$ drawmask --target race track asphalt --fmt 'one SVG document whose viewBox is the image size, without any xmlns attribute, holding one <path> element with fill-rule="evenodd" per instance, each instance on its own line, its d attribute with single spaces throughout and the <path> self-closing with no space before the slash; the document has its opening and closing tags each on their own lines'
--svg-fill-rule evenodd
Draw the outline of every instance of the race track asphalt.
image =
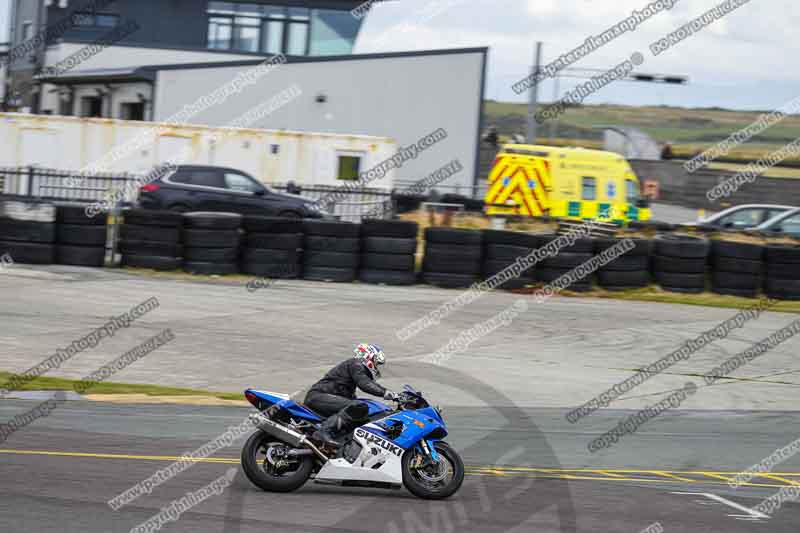
<svg viewBox="0 0 800 533">
<path fill-rule="evenodd" d="M 120 371 L 112 380 L 235 392 L 249 386 L 289 393 L 301 391 L 352 350 L 353 342 L 381 342 L 391 358 L 384 383 L 395 390 L 407 382 L 424 391 L 431 403 L 444 405 L 451 441 L 469 465 L 464 487 L 452 501 L 434 503 L 417 500 L 406 492 L 310 485 L 291 495 L 266 494 L 238 475 L 230 488 L 189 510 L 162 531 L 237 532 L 379 531 L 394 532 L 641 532 L 658 522 L 666 532 L 798 532 L 800 504 L 789 501 L 769 518 L 752 510 L 759 502 L 785 488 L 800 487 L 800 453 L 744 486 L 732 489 L 725 480 L 799 438 L 797 339 L 792 339 L 745 366 L 723 383 L 706 386 L 702 374 L 796 319 L 796 315 L 767 312 L 630 391 L 605 408 L 571 425 L 565 413 L 736 314 L 736 310 L 591 298 L 552 298 L 476 341 L 440 365 L 425 364 L 428 356 L 468 329 L 494 317 L 520 297 L 509 293 L 490 293 L 408 340 L 399 340 L 396 331 L 460 294 L 424 286 L 406 288 L 286 281 L 255 292 L 247 292 L 242 281 L 204 281 L 146 276 L 126 271 L 53 267 L 15 267 L 0 275 L 0 369 L 20 373 L 138 303 L 157 296 L 160 307 L 47 374 L 79 379 L 165 329 L 172 329 L 176 339 Z M 199 489 L 238 465 L 239 441 L 115 512 L 106 501 L 243 420 L 248 410 L 236 407 L 113 404 L 70 400 L 50 414 L 11 434 L 0 446 L 0 532 L 128 532 L 188 492 Z M 698 384 L 698 393 L 606 449 L 590 453 L 587 444 L 641 408 L 658 401 L 690 381 Z M 0 400 L 0 424 L 36 406 L 37 401 Z"/>
<path fill-rule="evenodd" d="M 795 438 L 800 416 L 793 413 L 717 413 L 713 416 L 681 411 L 642 427 L 639 432 L 586 464 L 577 445 L 594 437 L 594 431 L 559 422 L 550 410 L 526 409 L 521 419 L 506 421 L 496 413 L 468 408 L 451 408 L 445 415 L 452 433 L 448 438 L 462 453 L 467 464 L 466 482 L 456 497 L 442 503 L 418 500 L 404 490 L 346 488 L 310 483 L 294 494 L 266 494 L 250 484 L 237 466 L 241 440 L 114 512 L 107 504 L 108 500 L 244 420 L 247 408 L 158 405 L 116 405 L 80 401 L 64 403 L 50 415 L 16 431 L 0 448 L 0 532 L 128 532 L 188 492 L 200 489 L 233 468 L 238 472 L 231 487 L 183 513 L 178 521 L 165 525 L 162 531 L 211 532 L 321 532 L 325 531 L 394 532 L 434 531 L 639 532 L 657 522 L 668 532 L 796 532 L 800 517 L 800 504 L 787 503 L 769 519 L 746 511 L 792 482 L 800 483 L 800 460 L 793 458 L 774 469 L 774 478 L 754 478 L 749 486 L 731 489 L 723 479 L 744 468 L 764 450 L 778 448 Z M 0 414 L 5 420 L 32 407 L 36 402 L 8 400 L 0 404 Z M 596 413 L 595 425 L 608 426 L 625 412 Z"/>
</svg>

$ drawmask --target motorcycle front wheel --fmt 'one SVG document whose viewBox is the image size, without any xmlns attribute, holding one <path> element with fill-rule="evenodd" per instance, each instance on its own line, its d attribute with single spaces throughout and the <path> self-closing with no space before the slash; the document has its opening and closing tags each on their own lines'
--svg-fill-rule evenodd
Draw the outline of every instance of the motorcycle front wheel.
<svg viewBox="0 0 800 533">
<path fill-rule="evenodd" d="M 242 451 L 241 461 L 244 472 L 251 482 L 265 491 L 274 492 L 290 492 L 298 489 L 303 486 L 310 477 L 314 464 L 313 458 L 309 456 L 293 457 L 286 455 L 291 448 L 288 444 L 278 441 L 273 437 L 259 430 L 248 439 Z"/>
<path fill-rule="evenodd" d="M 465 473 L 464 464 L 457 452 L 445 442 L 435 442 L 435 447 L 439 460 L 433 464 L 426 464 L 426 457 L 416 446 L 406 451 L 402 459 L 403 477 L 404 484 L 411 493 L 420 498 L 434 500 L 445 499 L 456 493 L 462 485 Z"/>
</svg>

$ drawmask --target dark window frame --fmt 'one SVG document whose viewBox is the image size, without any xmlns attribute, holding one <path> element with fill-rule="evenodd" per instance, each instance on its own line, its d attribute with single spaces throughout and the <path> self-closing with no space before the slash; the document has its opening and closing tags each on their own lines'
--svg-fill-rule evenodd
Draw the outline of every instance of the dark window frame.
<svg viewBox="0 0 800 533">
<path fill-rule="evenodd" d="M 75 28 L 83 29 L 106 28 L 114 28 L 119 26 L 121 18 L 119 14 L 107 12 L 75 11 L 74 16 L 84 17 L 92 23 L 88 24 L 77 24 Z M 110 26 L 108 25 L 98 24 L 98 17 L 107 17 L 114 20 L 114 24 Z"/>
<path fill-rule="evenodd" d="M 787 230 L 784 225 L 788 223 L 792 224 L 796 224 L 800 226 L 800 213 L 796 213 L 796 214 L 789 216 L 782 220 L 777 224 L 777 228 L 780 233 L 791 235 L 796 235 L 800 234 L 800 232 L 796 233 L 791 232 L 787 232 Z M 790 222 L 797 219 L 797 223 Z"/>
<path fill-rule="evenodd" d="M 625 182 L 625 199 L 627 203 L 637 202 L 641 196 L 641 191 L 637 181 L 626 177 Z M 633 189 L 634 196 L 629 195 Z"/>
<path fill-rule="evenodd" d="M 266 191 L 262 184 L 249 175 L 237 170 L 225 169 L 221 171 L 224 186 L 227 191 L 238 193 L 250 193 L 254 194 L 259 191 Z M 248 183 L 253 186 L 252 190 L 246 191 L 229 186 L 227 179 L 228 174 L 241 177 Z"/>
<path fill-rule="evenodd" d="M 581 199 L 588 201 L 597 201 L 597 190 L 598 182 L 597 178 L 590 176 L 582 176 L 581 185 Z M 587 187 L 587 180 L 591 180 L 592 185 L 591 189 L 593 193 L 592 197 L 586 197 Z"/>
<path fill-rule="evenodd" d="M 363 156 L 348 154 L 337 154 L 337 166 L 336 181 L 358 181 L 360 174 L 361 164 Z M 342 177 L 343 164 L 343 160 L 355 160 L 355 173 L 353 177 Z"/>
<path fill-rule="evenodd" d="M 20 30 L 21 32 L 22 38 L 21 42 L 25 42 L 33 37 L 34 31 L 33 32 L 34 26 L 34 22 L 30 20 L 26 20 L 22 22 Z"/>
<path fill-rule="evenodd" d="M 287 6 L 268 4 L 261 5 L 262 10 L 259 17 L 249 14 L 239 14 L 237 8 L 241 4 L 227 0 L 207 0 L 206 5 L 206 48 L 210 50 L 226 50 L 234 52 L 254 52 L 241 47 L 237 41 L 238 27 L 255 27 L 237 24 L 236 18 L 258 19 L 258 49 L 254 53 L 282 53 L 286 55 L 308 56 L 311 49 L 311 34 L 312 9 L 308 7 Z M 230 26 L 230 35 L 227 48 L 211 47 L 210 39 L 212 19 L 228 19 Z M 288 48 L 292 33 L 292 28 L 301 25 L 305 27 L 304 51 L 300 54 L 288 54 Z M 279 23 L 281 28 L 281 39 L 280 52 L 268 52 L 269 34 L 270 23 Z M 211 10 L 211 2 L 223 4 L 229 4 L 232 8 L 230 13 L 218 13 Z M 282 10 L 282 16 L 277 16 L 271 11 L 266 11 L 267 8 L 278 8 Z M 292 15 L 292 10 L 304 10 L 304 15 Z"/>
<path fill-rule="evenodd" d="M 750 213 L 757 213 L 758 215 L 757 220 L 749 221 L 745 220 L 745 226 L 738 226 L 741 227 L 756 227 L 764 221 L 764 216 L 766 212 L 766 208 L 760 207 L 750 207 L 738 210 L 723 217 L 716 221 L 715 224 L 721 227 L 736 227 L 737 217 L 739 217 L 743 214 Z"/>
<path fill-rule="evenodd" d="M 225 187 L 224 178 L 219 169 L 215 168 L 185 168 L 180 168 L 176 173 L 168 178 L 169 183 L 177 184 L 189 187 L 197 187 L 205 189 L 211 189 L 219 191 L 228 191 Z M 215 185 L 204 184 L 200 184 L 195 181 L 196 174 L 206 174 L 214 177 Z"/>
</svg>

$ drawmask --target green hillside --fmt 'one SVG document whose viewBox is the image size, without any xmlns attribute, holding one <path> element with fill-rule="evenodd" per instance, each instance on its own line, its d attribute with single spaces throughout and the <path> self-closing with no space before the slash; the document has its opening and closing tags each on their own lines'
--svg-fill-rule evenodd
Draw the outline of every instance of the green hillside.
<svg viewBox="0 0 800 533">
<path fill-rule="evenodd" d="M 678 156 L 688 155 L 708 147 L 726 138 L 732 133 L 754 122 L 762 112 L 735 111 L 715 108 L 705 109 L 680 108 L 663 106 L 639 107 L 615 105 L 586 105 L 568 109 L 560 118 L 556 131 L 557 144 L 571 144 L 589 147 L 599 147 L 602 140 L 602 131 L 591 127 L 595 125 L 610 125 L 636 127 L 661 142 L 671 142 Z M 733 158 L 755 159 L 800 138 L 800 115 L 791 115 L 730 153 Z M 526 128 L 527 105 L 520 104 L 486 101 L 486 125 L 495 124 L 502 137 L 517 133 L 525 134 Z M 539 127 L 540 142 L 547 142 L 552 127 L 547 123 Z"/>
</svg>

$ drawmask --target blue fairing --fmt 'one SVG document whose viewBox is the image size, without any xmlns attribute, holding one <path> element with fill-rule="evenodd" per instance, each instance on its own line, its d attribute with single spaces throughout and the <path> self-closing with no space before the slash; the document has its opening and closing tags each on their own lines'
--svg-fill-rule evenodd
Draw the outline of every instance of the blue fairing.
<svg viewBox="0 0 800 533">
<path fill-rule="evenodd" d="M 391 412 L 392 410 L 390 407 L 383 403 L 375 400 L 360 398 L 357 399 L 365 403 L 369 406 L 369 417 L 383 412 Z"/>
<path fill-rule="evenodd" d="M 289 399 L 271 393 L 249 389 L 245 392 L 250 392 L 268 404 L 268 406 L 276 405 L 288 411 L 294 416 L 308 420 L 312 422 L 322 422 L 321 418 L 305 407 Z"/>
<path fill-rule="evenodd" d="M 437 411 L 432 406 L 416 410 L 408 410 L 397 412 L 381 420 L 374 425 L 387 429 L 398 424 L 402 424 L 403 430 L 399 436 L 391 441 L 402 448 L 407 449 L 414 446 L 424 439 L 428 439 L 429 435 L 435 430 L 439 429 L 437 438 L 431 440 L 442 440 L 447 434 L 445 423 Z M 386 431 L 373 430 L 369 430 L 388 440 Z"/>
</svg>

